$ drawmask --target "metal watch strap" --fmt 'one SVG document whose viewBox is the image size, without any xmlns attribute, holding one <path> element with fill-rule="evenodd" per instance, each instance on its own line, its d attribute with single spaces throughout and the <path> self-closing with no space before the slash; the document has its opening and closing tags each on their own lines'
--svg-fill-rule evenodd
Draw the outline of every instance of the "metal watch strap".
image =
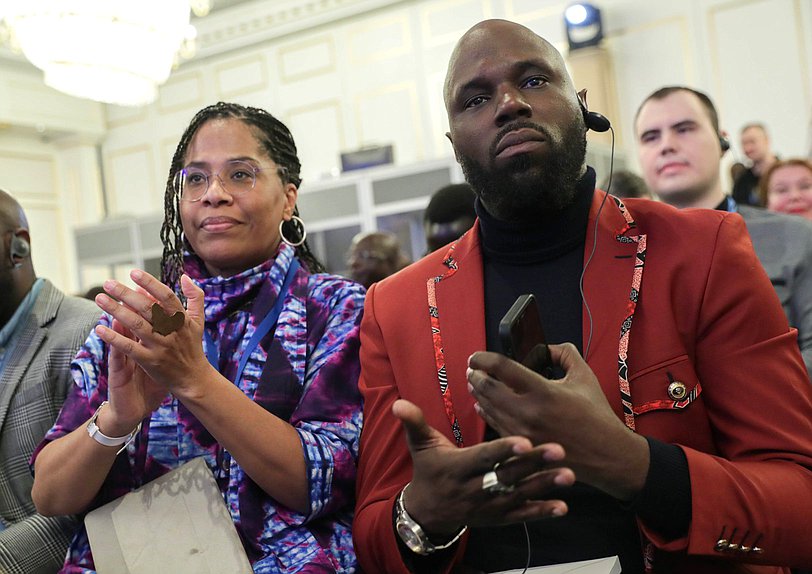
<svg viewBox="0 0 812 574">
<path fill-rule="evenodd" d="M 131 443 L 140 430 L 142 425 L 140 422 L 129 434 L 122 437 L 110 437 L 101 432 L 96 422 L 100 412 L 103 407 L 108 404 L 108 401 L 103 401 L 99 406 L 89 421 L 86 428 L 89 436 L 94 439 L 98 443 L 108 447 L 123 446 L 118 452 L 119 453 Z"/>
<path fill-rule="evenodd" d="M 467 530 L 467 525 L 462 527 L 460 531 L 449 541 L 440 545 L 436 545 L 429 540 L 428 535 L 424 532 L 422 528 L 407 512 L 403 501 L 406 489 L 410 486 L 410 482 L 401 491 L 398 495 L 395 506 L 396 514 L 396 532 L 404 544 L 413 552 L 420 555 L 428 555 L 438 551 L 446 549 L 457 543 L 458 541 Z M 413 540 L 408 540 L 402 535 L 399 526 L 406 526 L 413 537 Z"/>
</svg>

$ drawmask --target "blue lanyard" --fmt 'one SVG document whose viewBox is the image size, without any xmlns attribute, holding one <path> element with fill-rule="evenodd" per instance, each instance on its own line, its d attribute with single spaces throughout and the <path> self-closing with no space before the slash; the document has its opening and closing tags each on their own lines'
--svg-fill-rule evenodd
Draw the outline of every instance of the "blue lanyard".
<svg viewBox="0 0 812 574">
<path fill-rule="evenodd" d="M 235 377 L 234 384 L 238 386 L 244 369 L 252 353 L 256 349 L 263 337 L 275 327 L 281 312 L 285 297 L 296 273 L 300 266 L 298 260 L 294 258 L 292 260 L 274 305 L 262 321 L 251 338 L 246 349 L 242 354 Z M 204 334 L 206 346 L 206 355 L 211 365 L 219 371 L 219 348 L 213 342 L 208 332 L 204 330 Z"/>
</svg>

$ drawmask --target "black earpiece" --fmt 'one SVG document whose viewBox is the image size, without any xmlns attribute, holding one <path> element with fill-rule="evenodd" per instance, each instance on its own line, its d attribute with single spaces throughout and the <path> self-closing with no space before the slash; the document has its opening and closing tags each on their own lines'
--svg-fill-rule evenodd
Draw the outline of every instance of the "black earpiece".
<svg viewBox="0 0 812 574">
<path fill-rule="evenodd" d="M 597 132 L 605 132 L 609 130 L 611 126 L 610 121 L 604 116 L 596 112 L 585 112 L 585 124 L 588 129 Z"/>
<path fill-rule="evenodd" d="M 611 126 L 610 121 L 604 116 L 596 112 L 589 112 L 580 97 L 578 99 L 583 115 L 585 124 L 588 129 L 597 132 L 605 132 L 609 130 Z"/>
<path fill-rule="evenodd" d="M 10 247 L 10 256 L 12 259 L 24 259 L 30 255 L 30 245 L 25 239 L 16 235 L 12 235 Z"/>
<path fill-rule="evenodd" d="M 719 141 L 722 152 L 726 152 L 730 149 L 731 145 L 728 139 L 724 136 L 720 134 L 719 137 Z"/>
</svg>

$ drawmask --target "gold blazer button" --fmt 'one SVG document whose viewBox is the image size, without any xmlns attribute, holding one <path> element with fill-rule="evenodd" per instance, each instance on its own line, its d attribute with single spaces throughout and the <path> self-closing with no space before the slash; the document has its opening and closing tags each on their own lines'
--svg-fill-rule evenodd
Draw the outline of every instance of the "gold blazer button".
<svg viewBox="0 0 812 574">
<path fill-rule="evenodd" d="M 681 400 L 685 398 L 687 394 L 687 388 L 685 384 L 679 381 L 673 381 L 668 387 L 667 391 L 670 398 L 674 400 Z"/>
</svg>

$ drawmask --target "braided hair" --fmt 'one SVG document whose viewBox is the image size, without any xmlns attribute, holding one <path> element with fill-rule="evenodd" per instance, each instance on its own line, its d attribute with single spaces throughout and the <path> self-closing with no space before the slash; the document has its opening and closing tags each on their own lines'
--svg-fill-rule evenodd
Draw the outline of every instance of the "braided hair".
<svg viewBox="0 0 812 574">
<path fill-rule="evenodd" d="M 209 120 L 217 118 L 232 118 L 240 120 L 250 127 L 263 149 L 276 164 L 281 167 L 279 171 L 284 183 L 291 183 L 298 187 L 301 182 L 300 172 L 301 166 L 292 134 L 284 124 L 265 110 L 232 103 L 218 102 L 199 111 L 184 132 L 175 151 L 167 178 L 164 201 L 165 216 L 160 235 L 163 246 L 161 265 L 161 281 L 180 294 L 179 282 L 183 269 L 184 250 L 190 248 L 185 243 L 180 215 L 180 191 L 176 184 L 176 176 L 183 168 L 183 164 L 190 142 L 200 127 Z M 306 241 L 295 248 L 297 256 L 312 273 L 323 272 L 325 268 L 312 252 Z M 282 228 L 285 236 L 296 242 L 301 238 L 303 230 L 292 220 L 283 222 Z M 294 207 L 293 215 L 299 216 L 298 207 Z"/>
</svg>

